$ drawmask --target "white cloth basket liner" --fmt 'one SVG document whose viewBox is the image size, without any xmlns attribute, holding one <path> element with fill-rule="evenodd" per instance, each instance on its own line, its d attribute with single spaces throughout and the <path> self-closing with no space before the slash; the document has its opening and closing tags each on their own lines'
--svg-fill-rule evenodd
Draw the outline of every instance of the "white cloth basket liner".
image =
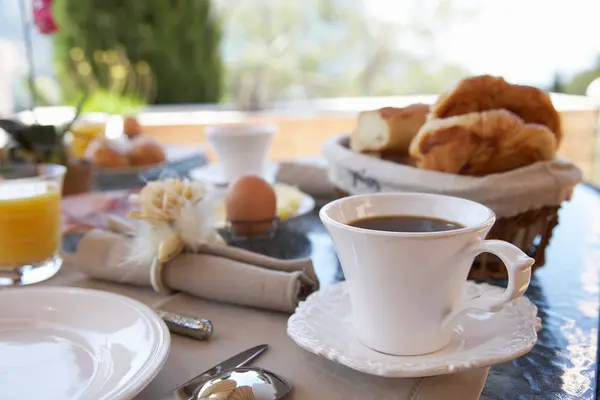
<svg viewBox="0 0 600 400">
<path fill-rule="evenodd" d="M 540 162 L 508 172 L 479 177 L 464 176 L 421 169 L 375 158 L 354 152 L 347 147 L 348 135 L 341 135 L 327 141 L 323 148 L 323 153 L 328 162 L 328 176 L 332 184 L 339 189 L 352 195 L 379 192 L 420 192 L 444 194 L 468 199 L 482 203 L 492 209 L 498 217 L 510 217 L 546 206 L 557 206 L 570 198 L 575 185 L 582 180 L 581 170 L 573 164 L 565 160 L 558 159 L 546 162 Z"/>
</svg>

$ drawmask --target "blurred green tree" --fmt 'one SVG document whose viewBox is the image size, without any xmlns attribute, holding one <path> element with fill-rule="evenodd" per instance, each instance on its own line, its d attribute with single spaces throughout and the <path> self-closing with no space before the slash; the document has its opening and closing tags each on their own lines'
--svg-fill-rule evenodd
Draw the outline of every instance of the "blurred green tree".
<svg viewBox="0 0 600 400">
<path fill-rule="evenodd" d="M 553 80 L 548 90 L 549 92 L 558 93 L 564 93 L 565 91 L 565 83 L 563 78 L 561 74 L 557 72 L 553 75 Z"/>
<path fill-rule="evenodd" d="M 565 93 L 585 95 L 588 87 L 593 80 L 600 77 L 600 58 L 599 56 L 594 65 L 590 68 L 580 72 L 574 75 L 565 86 Z"/>
<path fill-rule="evenodd" d="M 425 0 L 412 4 L 415 9 L 399 10 L 399 3 L 392 8 L 387 19 L 374 19 L 367 10 L 367 0 L 315 0 L 293 1 L 267 0 L 220 0 L 217 4 L 224 23 L 223 56 L 227 70 L 226 99 L 245 109 L 258 109 L 266 107 L 271 101 L 325 97 L 362 96 L 438 93 L 469 73 L 458 65 L 444 63 L 440 59 L 436 42 L 439 37 L 436 30 L 445 28 L 473 15 L 474 9 L 462 8 L 443 0 Z"/>
<path fill-rule="evenodd" d="M 146 102 L 161 103 L 211 103 L 220 101 L 222 88 L 222 66 L 220 54 L 221 29 L 210 0 L 147 0 L 141 1 L 101 0 L 55 0 L 54 11 L 60 30 L 55 36 L 54 46 L 56 70 L 65 91 L 67 101 L 73 103 L 80 97 L 80 92 L 85 90 L 99 93 L 99 98 L 110 103 L 121 98 L 127 103 Z"/>
</svg>

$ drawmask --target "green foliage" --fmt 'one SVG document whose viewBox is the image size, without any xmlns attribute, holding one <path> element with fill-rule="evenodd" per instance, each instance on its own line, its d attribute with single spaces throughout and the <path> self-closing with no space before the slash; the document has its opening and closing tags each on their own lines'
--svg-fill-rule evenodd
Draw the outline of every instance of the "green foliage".
<svg viewBox="0 0 600 400">
<path fill-rule="evenodd" d="M 565 86 L 565 92 L 572 94 L 585 95 L 587 88 L 593 80 L 600 77 L 600 57 L 593 67 L 587 70 L 585 70 L 573 76 L 569 82 Z"/>
<path fill-rule="evenodd" d="M 431 12 L 417 15 L 399 24 L 396 17 L 389 20 L 369 19 L 365 8 L 368 0 L 315 0 L 293 1 L 271 0 L 220 0 L 214 4 L 219 6 L 226 29 L 223 40 L 228 79 L 225 97 L 245 109 L 258 109 L 266 107 L 272 102 L 291 99 L 356 96 L 371 96 L 428 93 L 438 93 L 469 73 L 464 68 L 443 63 L 437 53 L 435 28 L 470 16 L 469 10 L 452 2 L 439 2 Z M 391 15 L 398 12 L 390 8 Z"/>
<path fill-rule="evenodd" d="M 152 102 L 156 103 L 217 102 L 220 98 L 222 86 L 222 68 L 219 48 L 221 33 L 217 19 L 213 13 L 210 0 L 146 0 L 142 1 L 100 0 L 57 0 L 54 4 L 54 11 L 60 30 L 55 36 L 54 46 L 56 67 L 70 102 L 78 97 L 78 91 L 85 90 L 93 94 L 90 98 L 96 105 L 86 105 L 87 109 L 106 105 L 109 99 L 118 99 L 129 107 L 128 103 Z M 94 100 L 95 91 L 101 92 Z"/>
<path fill-rule="evenodd" d="M 69 131 L 71 126 L 79 117 L 82 111 L 83 105 L 87 98 L 85 94 L 79 101 L 73 119 L 66 124 L 61 126 L 49 125 L 41 125 L 37 123 L 29 125 L 22 122 L 17 119 L 0 119 L 0 132 L 5 132 L 8 136 L 8 143 L 0 145 L 0 165 L 14 163 L 50 163 L 67 165 L 68 161 L 68 154 L 67 147 L 65 143 L 65 134 Z M 0 140 L 7 138 L 0 136 Z"/>
<path fill-rule="evenodd" d="M 555 73 L 553 79 L 553 80 L 549 88 L 549 91 L 555 93 L 564 93 L 565 91 L 565 85 L 564 81 L 562 77 L 559 73 Z"/>
<path fill-rule="evenodd" d="M 140 110 L 144 105 L 143 101 L 134 96 L 121 95 L 104 90 L 101 89 L 91 93 L 88 99 L 84 104 L 82 109 L 84 113 L 101 112 L 112 114 L 134 114 Z"/>
</svg>

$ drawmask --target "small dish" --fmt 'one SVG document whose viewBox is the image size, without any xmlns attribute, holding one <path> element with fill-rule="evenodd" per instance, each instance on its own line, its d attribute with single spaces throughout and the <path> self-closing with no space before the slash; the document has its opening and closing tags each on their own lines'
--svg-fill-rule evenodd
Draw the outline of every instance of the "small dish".
<svg viewBox="0 0 600 400">
<path fill-rule="evenodd" d="M 192 169 L 189 173 L 190 178 L 212 184 L 217 187 L 225 187 L 229 184 L 224 176 L 222 164 L 217 162 L 218 163 L 212 163 L 196 168 Z M 264 173 L 262 177 L 271 184 L 275 183 L 277 172 L 280 165 L 276 162 L 266 162 L 264 169 Z"/>
<path fill-rule="evenodd" d="M 161 170 L 170 168 L 174 169 L 181 163 L 191 159 L 201 157 L 206 160 L 206 156 L 203 148 L 199 147 L 194 147 L 188 148 L 181 146 L 169 146 L 164 148 L 166 156 L 166 160 L 163 162 L 151 165 L 108 168 L 95 167 L 99 173 L 117 175 L 129 175 L 156 174 L 155 170 Z"/>
<path fill-rule="evenodd" d="M 350 300 L 345 281 L 325 288 L 309 296 L 305 302 L 300 303 L 294 315 L 289 318 L 287 330 L 288 336 L 304 349 L 338 363 L 367 374 L 393 378 L 409 378 L 433 376 L 454 373 L 474 368 L 489 366 L 511 360 L 527 353 L 537 342 L 537 333 L 541 328 L 541 320 L 537 316 L 537 307 L 524 296 L 520 297 L 505 305 L 501 311 L 494 313 L 465 314 L 459 321 L 450 344 L 440 351 L 420 356 L 394 356 L 377 352 L 363 345 L 354 335 Z M 465 286 L 465 296 L 472 298 L 488 292 L 501 294 L 504 289 L 486 284 L 477 284 L 468 280 Z"/>
<path fill-rule="evenodd" d="M 208 160 L 202 147 L 195 147 L 169 146 L 165 148 L 167 159 L 165 162 L 153 165 L 146 166 L 119 168 L 97 168 L 95 172 L 95 186 L 103 188 L 103 190 L 112 190 L 127 189 L 140 186 L 146 182 L 159 179 L 165 174 L 173 174 L 177 176 L 185 176 L 192 169 L 206 164 Z"/>
<path fill-rule="evenodd" d="M 299 200 L 297 210 L 289 215 L 279 215 L 277 223 L 280 224 L 281 222 L 300 217 L 309 213 L 315 208 L 315 201 L 313 197 L 303 192 L 298 191 Z M 215 228 L 225 228 L 227 224 L 224 205 L 222 202 L 217 209 L 217 217 L 215 223 Z M 274 187 L 276 195 L 281 191 L 290 190 L 288 185 L 280 184 L 275 184 Z M 224 192 L 220 195 L 224 198 Z"/>
<path fill-rule="evenodd" d="M 170 347 L 170 334 L 165 324 L 151 309 L 139 302 L 123 296 L 96 290 L 60 287 L 39 287 L 0 290 L 0 386 L 2 390 L 1 398 L 46 399 L 90 399 L 105 400 L 131 399 L 141 391 L 158 373 L 166 361 Z"/>
</svg>

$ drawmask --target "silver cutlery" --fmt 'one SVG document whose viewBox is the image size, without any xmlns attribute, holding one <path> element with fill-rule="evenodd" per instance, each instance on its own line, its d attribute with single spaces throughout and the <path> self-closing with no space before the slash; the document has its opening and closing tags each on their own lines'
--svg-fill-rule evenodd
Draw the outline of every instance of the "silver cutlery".
<svg viewBox="0 0 600 400">
<path fill-rule="evenodd" d="M 206 340 L 213 334 L 213 326 L 211 321 L 207 319 L 188 316 L 156 309 L 154 310 L 156 314 L 163 320 L 171 332 L 198 340 Z"/>
<path fill-rule="evenodd" d="M 261 399 L 277 400 L 281 399 L 291 392 L 292 386 L 280 377 L 273 373 L 265 369 L 248 367 L 241 368 L 235 368 L 224 372 L 206 382 L 197 388 L 192 397 L 192 400 L 206 400 L 211 392 L 210 388 L 214 385 L 225 380 L 233 380 L 237 386 L 250 386 L 257 399 Z"/>
<path fill-rule="evenodd" d="M 223 373 L 224 371 L 246 366 L 268 349 L 268 345 L 262 344 L 241 352 L 218 364 L 168 393 L 156 399 L 159 400 L 191 400 L 197 388 L 205 382 Z"/>
</svg>

